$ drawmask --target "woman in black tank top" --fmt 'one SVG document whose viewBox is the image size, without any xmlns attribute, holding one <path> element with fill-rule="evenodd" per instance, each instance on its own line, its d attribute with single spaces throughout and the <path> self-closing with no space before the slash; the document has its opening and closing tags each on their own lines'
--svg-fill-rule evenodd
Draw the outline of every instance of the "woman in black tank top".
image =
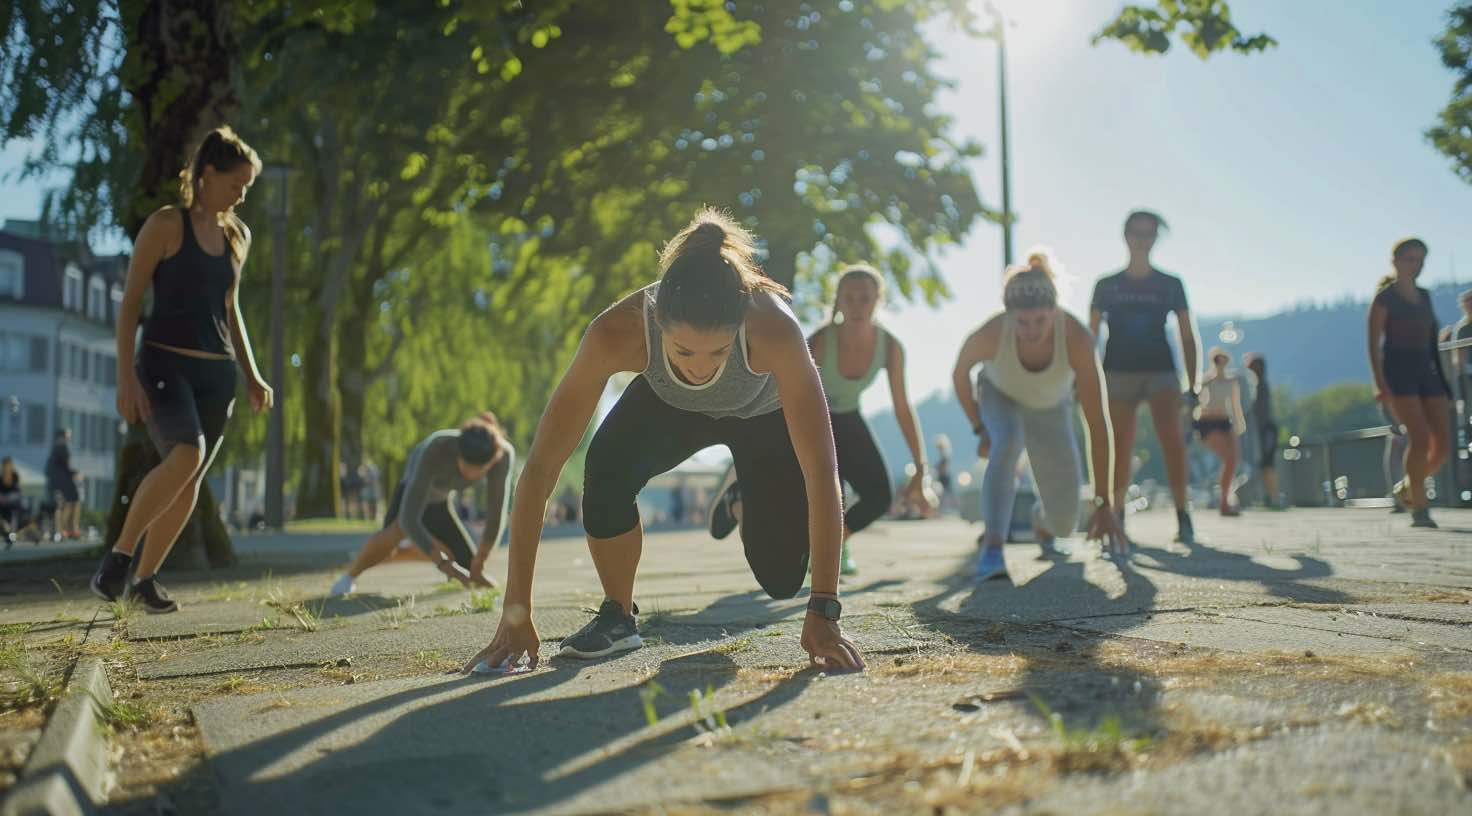
<svg viewBox="0 0 1472 816">
<path fill-rule="evenodd" d="M 136 238 L 117 324 L 118 412 L 130 423 L 144 421 L 163 461 L 145 476 L 132 496 L 124 526 L 113 549 L 105 555 L 90 585 L 96 595 L 111 602 L 125 595 L 142 603 L 149 612 L 171 612 L 179 608 L 153 578 L 194 509 L 200 482 L 218 449 L 224 426 L 233 409 L 237 363 L 244 371 L 253 408 L 258 412 L 270 408 L 274 395 L 256 366 L 236 296 L 242 267 L 250 245 L 250 233 L 233 212 L 262 166 L 256 153 L 226 126 L 208 133 L 181 176 L 181 207 L 166 207 L 151 215 Z M 143 327 L 142 343 L 135 347 L 142 298 L 151 285 L 154 306 Z M 148 537 L 131 583 L 127 579 L 134 552 L 146 529 Z"/>
<path fill-rule="evenodd" d="M 1429 291 L 1416 285 L 1427 255 L 1427 245 L 1418 238 L 1408 238 L 1394 245 L 1392 259 L 1394 272 L 1382 279 L 1369 313 L 1369 356 L 1378 399 L 1390 409 L 1398 423 L 1404 427 L 1408 443 L 1404 458 L 1405 477 L 1393 487 L 1394 496 L 1412 511 L 1412 527 L 1437 527 L 1430 517 L 1424 485 L 1425 479 L 1438 471 L 1450 453 L 1450 393 L 1442 369 L 1437 340 L 1437 324 Z"/>
</svg>

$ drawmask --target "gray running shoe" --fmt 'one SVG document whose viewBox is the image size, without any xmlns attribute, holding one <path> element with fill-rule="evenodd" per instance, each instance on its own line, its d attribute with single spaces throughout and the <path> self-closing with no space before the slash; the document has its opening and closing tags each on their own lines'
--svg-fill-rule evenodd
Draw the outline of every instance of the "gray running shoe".
<svg viewBox="0 0 1472 816">
<path fill-rule="evenodd" d="M 562 641 L 558 655 L 586 659 L 601 657 L 618 652 L 636 649 L 642 646 L 642 639 L 638 633 L 635 617 L 624 613 L 622 606 L 612 599 L 605 599 L 594 619 L 576 633 Z M 638 612 L 636 604 L 633 611 Z"/>
</svg>

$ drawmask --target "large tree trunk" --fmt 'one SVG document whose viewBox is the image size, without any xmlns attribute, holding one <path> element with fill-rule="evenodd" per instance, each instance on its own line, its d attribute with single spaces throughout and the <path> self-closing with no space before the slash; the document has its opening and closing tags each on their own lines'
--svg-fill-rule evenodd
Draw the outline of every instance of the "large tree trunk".
<svg viewBox="0 0 1472 816">
<path fill-rule="evenodd" d="M 131 196 L 120 200 L 117 221 L 135 238 L 147 216 L 160 206 L 177 201 L 177 178 L 192 149 L 210 129 L 228 121 L 239 106 L 231 83 L 235 48 L 229 32 L 229 0 L 121 0 L 119 9 L 128 37 L 121 79 L 132 99 L 125 118 L 131 144 L 138 146 L 145 156 L 141 176 Z M 176 563 L 203 563 L 198 554 L 208 554 L 208 563 L 215 567 L 235 560 L 227 529 L 219 521 L 215 502 L 207 483 L 202 485 L 199 504 L 182 534 L 171 559 Z M 116 541 L 136 487 L 160 459 L 142 426 L 130 427 L 117 459 L 116 486 L 108 519 L 106 543 L 110 548 Z"/>
<path fill-rule="evenodd" d="M 338 471 L 340 455 L 341 405 L 336 384 L 337 344 L 332 322 L 324 317 L 312 334 L 313 341 L 304 354 L 302 363 L 305 430 L 303 469 L 295 506 L 297 518 L 335 517 L 339 514 L 341 498 Z"/>
</svg>

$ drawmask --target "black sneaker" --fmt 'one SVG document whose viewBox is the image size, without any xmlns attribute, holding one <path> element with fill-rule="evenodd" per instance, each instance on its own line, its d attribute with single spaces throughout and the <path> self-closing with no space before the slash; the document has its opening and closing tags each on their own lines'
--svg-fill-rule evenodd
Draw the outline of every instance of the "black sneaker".
<svg viewBox="0 0 1472 816">
<path fill-rule="evenodd" d="M 1412 518 L 1411 527 L 1417 528 L 1440 529 L 1435 521 L 1431 519 L 1428 508 L 1420 508 L 1411 511 Z"/>
<path fill-rule="evenodd" d="M 1184 510 L 1177 510 L 1178 530 L 1178 534 L 1175 540 L 1180 543 L 1190 546 L 1195 544 L 1194 528 L 1192 520 L 1188 511 Z"/>
<path fill-rule="evenodd" d="M 735 504 L 741 500 L 739 486 L 733 468 L 728 472 L 716 494 L 709 510 L 709 530 L 712 537 L 718 540 L 725 539 L 738 525 L 738 521 L 733 509 Z"/>
<path fill-rule="evenodd" d="M 594 619 L 577 632 L 561 642 L 559 655 L 584 659 L 602 657 L 617 652 L 635 649 L 642 646 L 642 640 L 637 631 L 635 617 L 624 613 L 622 606 L 612 599 L 605 599 Z M 636 604 L 633 612 L 638 611 Z"/>
<path fill-rule="evenodd" d="M 127 595 L 129 600 L 139 602 L 149 614 L 173 613 L 179 609 L 178 603 L 169 598 L 167 593 L 163 587 L 157 583 L 156 578 L 151 578 L 139 581 L 134 581 L 129 587 Z"/>
<path fill-rule="evenodd" d="M 108 602 L 116 601 L 123 597 L 132 556 L 114 551 L 109 551 L 103 557 L 96 572 L 90 582 L 91 591 L 101 599 Z"/>
</svg>

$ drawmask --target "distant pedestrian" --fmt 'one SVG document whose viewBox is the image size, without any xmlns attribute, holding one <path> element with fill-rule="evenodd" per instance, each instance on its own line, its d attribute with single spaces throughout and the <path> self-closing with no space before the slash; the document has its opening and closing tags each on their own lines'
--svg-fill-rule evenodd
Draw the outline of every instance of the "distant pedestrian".
<svg viewBox="0 0 1472 816">
<path fill-rule="evenodd" d="M 61 429 L 56 432 L 52 449 L 45 464 L 46 487 L 47 493 L 55 507 L 54 533 L 66 538 L 80 538 L 80 495 L 77 483 L 78 473 L 72 468 L 70 447 L 71 433 L 69 429 Z"/>
<path fill-rule="evenodd" d="M 1271 403 L 1271 388 L 1268 377 L 1265 356 L 1259 352 L 1246 355 L 1245 363 L 1249 371 L 1253 372 L 1255 385 L 1250 416 L 1250 423 L 1256 443 L 1257 464 L 1264 490 L 1264 504 L 1270 508 L 1278 508 L 1280 499 L 1278 476 L 1276 465 L 1278 456 L 1279 430 L 1274 420 Z"/>
<path fill-rule="evenodd" d="M 1433 528 L 1437 526 L 1430 516 L 1424 481 L 1438 471 L 1450 453 L 1450 389 L 1446 382 L 1437 343 L 1437 322 L 1429 292 L 1416 284 L 1428 254 L 1427 245 L 1419 238 L 1407 238 L 1394 245 L 1392 253 L 1393 272 L 1381 279 L 1369 313 L 1369 358 L 1376 388 L 1376 398 L 1387 405 L 1405 431 L 1409 443 L 1405 455 L 1405 477 L 1395 485 L 1394 494 L 1411 510 L 1413 527 Z"/>
</svg>

